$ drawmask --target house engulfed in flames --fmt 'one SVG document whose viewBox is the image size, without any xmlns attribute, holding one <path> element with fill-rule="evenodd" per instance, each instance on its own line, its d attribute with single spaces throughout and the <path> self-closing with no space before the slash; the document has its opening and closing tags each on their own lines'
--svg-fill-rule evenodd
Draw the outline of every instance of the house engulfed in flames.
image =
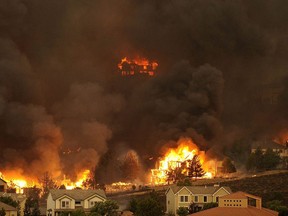
<svg viewBox="0 0 288 216">
<path fill-rule="evenodd" d="M 181 172 L 184 176 L 189 176 L 189 165 L 191 165 L 191 161 L 196 158 L 204 172 L 201 178 L 211 178 L 216 175 L 215 166 L 215 161 L 211 160 L 207 161 L 205 158 L 205 151 L 199 151 L 198 147 L 193 142 L 191 139 L 183 138 L 178 141 L 178 147 L 174 149 L 168 149 L 164 157 L 161 157 L 157 162 L 155 169 L 151 169 L 151 183 L 157 185 L 165 184 L 169 183 L 169 173 L 170 173 L 180 168 Z"/>
<path fill-rule="evenodd" d="M 141 75 L 154 76 L 158 66 L 158 63 L 153 61 L 150 62 L 149 60 L 143 58 L 139 58 L 131 60 L 126 57 L 121 60 L 122 61 L 118 64 L 118 68 L 122 76 L 130 76 Z"/>
</svg>

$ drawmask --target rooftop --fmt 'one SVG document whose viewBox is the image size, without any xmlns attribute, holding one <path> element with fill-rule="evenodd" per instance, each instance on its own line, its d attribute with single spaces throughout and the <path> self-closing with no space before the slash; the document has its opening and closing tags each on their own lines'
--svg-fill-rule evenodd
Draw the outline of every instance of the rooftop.
<svg viewBox="0 0 288 216">
<path fill-rule="evenodd" d="M 232 193 L 221 197 L 221 199 L 244 199 L 249 197 L 255 199 L 261 199 L 261 197 L 259 197 L 252 195 L 246 193 L 241 191 L 237 191 L 239 192 Z"/>
<path fill-rule="evenodd" d="M 14 207 L 6 204 L 2 202 L 0 202 L 0 209 L 2 209 L 2 208 L 6 211 L 16 211 L 18 210 Z"/>
<path fill-rule="evenodd" d="M 202 211 L 193 214 L 190 216 L 232 216 L 230 215 L 237 216 L 277 216 L 278 214 L 278 212 L 270 210 L 270 209 L 263 208 L 259 209 L 255 207 L 250 206 L 246 208 L 242 208 L 224 207 L 218 207 Z"/>
<path fill-rule="evenodd" d="M 170 186 L 170 187 L 167 191 L 171 188 L 174 194 L 178 193 L 181 189 L 185 187 L 186 188 L 192 193 L 195 194 L 213 194 L 218 190 L 221 188 L 223 188 L 229 192 L 230 193 L 231 193 L 231 189 L 228 187 L 223 187 L 207 186 L 178 186 L 174 185 L 176 186 Z"/>
<path fill-rule="evenodd" d="M 63 196 L 64 195 L 66 195 L 76 200 L 85 200 L 85 199 L 90 197 L 96 194 L 106 199 L 106 195 L 104 191 L 105 190 L 89 190 L 75 189 L 71 190 L 61 189 L 52 189 L 54 190 L 50 190 L 51 195 L 53 199 L 54 200 L 55 200 Z"/>
</svg>

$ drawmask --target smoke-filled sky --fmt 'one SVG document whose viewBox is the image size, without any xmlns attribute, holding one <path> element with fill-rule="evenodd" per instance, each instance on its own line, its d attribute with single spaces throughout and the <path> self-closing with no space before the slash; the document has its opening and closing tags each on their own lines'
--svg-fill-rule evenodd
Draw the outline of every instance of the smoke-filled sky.
<svg viewBox="0 0 288 216">
<path fill-rule="evenodd" d="M 191 137 L 200 148 L 206 150 L 229 144 L 242 137 L 257 139 L 264 137 L 276 137 L 277 133 L 287 128 L 288 108 L 287 100 L 288 88 L 287 82 L 288 56 L 288 2 L 284 0 L 160 0 L 156 1 L 124 0 L 0 0 L 0 171 L 15 170 L 23 174 L 37 177 L 47 170 L 56 178 L 65 174 L 72 178 L 82 169 L 96 167 L 100 160 L 99 176 L 107 177 L 107 173 L 128 150 L 134 150 L 144 164 L 149 158 L 161 156 L 163 146 L 172 145 L 181 137 Z M 117 72 L 117 65 L 124 56 L 132 58 L 138 56 L 156 60 L 159 64 L 157 76 L 153 77 L 123 78 Z M 117 173 L 113 176 L 110 172 L 114 179 L 120 178 Z"/>
</svg>

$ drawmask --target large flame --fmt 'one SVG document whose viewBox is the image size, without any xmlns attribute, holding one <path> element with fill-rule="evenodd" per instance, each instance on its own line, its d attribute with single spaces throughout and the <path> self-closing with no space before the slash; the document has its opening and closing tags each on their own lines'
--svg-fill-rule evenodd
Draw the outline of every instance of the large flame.
<svg viewBox="0 0 288 216">
<path fill-rule="evenodd" d="M 205 161 L 205 152 L 199 150 L 196 144 L 195 145 L 191 139 L 184 139 L 184 138 L 179 140 L 177 148 L 171 148 L 167 150 L 165 154 L 158 162 L 158 166 L 156 169 L 152 169 L 151 171 L 152 175 L 151 179 L 153 184 L 166 184 L 167 182 L 167 172 L 174 170 L 182 164 L 190 160 L 192 160 L 196 154 L 199 158 L 200 162 L 206 174 L 202 177 L 205 178 L 211 178 L 215 175 L 214 168 L 214 167 L 209 164 L 209 163 Z M 186 163 L 187 165 L 188 167 L 188 163 Z"/>
<path fill-rule="evenodd" d="M 24 188 L 36 186 L 40 188 L 41 184 L 38 179 L 34 179 L 30 177 L 25 176 L 20 173 L 20 171 L 15 170 L 13 171 L 9 170 L 11 171 L 0 172 L 0 178 L 1 178 L 7 182 L 8 187 L 16 189 L 16 193 L 23 193 Z M 58 187 L 62 185 L 64 185 L 66 189 L 70 189 L 81 188 L 83 187 L 82 183 L 88 179 L 90 174 L 90 170 L 84 170 L 78 174 L 77 179 L 76 181 L 73 181 L 68 178 L 64 176 L 63 180 L 58 181 L 56 180 L 57 185 Z"/>
<path fill-rule="evenodd" d="M 124 76 L 131 76 L 139 74 L 147 74 L 150 76 L 154 76 L 155 74 L 155 70 L 157 69 L 158 65 L 158 63 L 153 61 L 151 62 L 148 60 L 144 58 L 136 58 L 132 60 L 126 57 L 121 60 L 121 61 L 118 65 L 119 70 L 121 71 L 121 75 Z"/>
</svg>

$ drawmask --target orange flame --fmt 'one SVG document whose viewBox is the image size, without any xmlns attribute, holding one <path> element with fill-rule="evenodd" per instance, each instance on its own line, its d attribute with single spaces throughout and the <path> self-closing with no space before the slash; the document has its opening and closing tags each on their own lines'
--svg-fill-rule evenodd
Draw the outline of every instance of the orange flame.
<svg viewBox="0 0 288 216">
<path fill-rule="evenodd" d="M 211 171 L 211 166 L 209 166 L 207 162 L 207 164 L 205 164 L 205 154 L 203 151 L 199 151 L 198 147 L 193 143 L 194 142 L 190 139 L 183 138 L 178 141 L 178 147 L 175 149 L 170 148 L 166 153 L 162 159 L 158 161 L 158 168 L 154 169 L 151 170 L 152 176 L 152 183 L 155 184 L 166 184 L 167 182 L 167 172 L 173 170 L 177 169 L 176 168 L 181 166 L 180 164 L 189 160 L 192 160 L 195 155 L 197 155 L 198 156 L 203 169 L 205 170 L 205 175 L 201 178 L 212 178 L 215 174 L 215 173 L 212 169 L 213 173 Z"/>
<path fill-rule="evenodd" d="M 122 76 L 133 75 L 131 76 L 138 74 L 147 74 L 150 76 L 154 76 L 155 74 L 155 70 L 157 69 L 158 65 L 158 63 L 153 61 L 154 62 L 151 62 L 148 60 L 144 58 L 136 58 L 132 60 L 131 60 L 126 57 L 124 57 L 118 65 L 118 67 L 121 72 Z"/>
</svg>

